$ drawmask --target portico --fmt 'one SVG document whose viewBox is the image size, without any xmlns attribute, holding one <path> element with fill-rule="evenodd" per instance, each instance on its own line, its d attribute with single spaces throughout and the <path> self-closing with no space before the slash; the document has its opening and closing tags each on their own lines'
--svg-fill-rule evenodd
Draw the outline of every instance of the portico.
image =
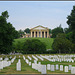
<svg viewBox="0 0 75 75">
<path fill-rule="evenodd" d="M 48 38 L 49 36 L 49 29 L 47 27 L 39 26 L 41 25 L 38 26 L 31 29 L 31 37 L 35 37 Z"/>
</svg>

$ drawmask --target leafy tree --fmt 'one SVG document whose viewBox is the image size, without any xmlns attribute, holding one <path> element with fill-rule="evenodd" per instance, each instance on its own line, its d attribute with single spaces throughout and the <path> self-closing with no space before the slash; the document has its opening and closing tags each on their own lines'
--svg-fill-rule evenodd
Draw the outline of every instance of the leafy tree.
<svg viewBox="0 0 75 75">
<path fill-rule="evenodd" d="M 50 30 L 49 28 L 49 34 L 53 33 L 52 32 L 51 28 Z"/>
<path fill-rule="evenodd" d="M 9 16 L 7 11 L 3 12 L 2 13 L 2 17 L 5 17 L 3 18 L 8 19 Z"/>
<path fill-rule="evenodd" d="M 61 25 L 58 27 L 53 29 L 52 32 L 52 37 L 55 38 L 58 33 L 63 33 L 63 27 L 62 29 Z"/>
<path fill-rule="evenodd" d="M 14 37 L 14 39 L 20 38 L 20 35 L 18 31 L 16 30 L 15 30 L 13 35 Z"/>
<path fill-rule="evenodd" d="M 67 17 L 68 21 L 67 19 L 67 23 L 71 29 L 72 33 L 72 41 L 75 45 L 75 7 L 74 5 L 70 15 Z"/>
<path fill-rule="evenodd" d="M 0 17 L 0 53 L 8 54 L 8 53 L 12 51 L 12 43 L 14 38 L 13 34 L 14 34 L 15 29 L 12 25 L 12 24 L 7 22 L 7 20 L 8 16 L 9 18 L 8 13 L 6 10 L 4 13 L 3 11 Z"/>
<path fill-rule="evenodd" d="M 59 33 L 55 39 L 52 45 L 54 51 L 55 49 L 56 53 L 71 53 L 72 49 L 72 44 L 67 38 L 66 40 L 66 35 L 62 33 Z"/>
<path fill-rule="evenodd" d="M 64 33 L 66 34 L 70 32 L 71 32 L 71 27 L 67 28 L 64 28 Z"/>
<path fill-rule="evenodd" d="M 24 34 L 24 31 L 22 31 L 21 28 L 18 32 L 21 38 Z"/>
<path fill-rule="evenodd" d="M 23 51 L 24 55 L 26 52 L 26 54 L 30 54 L 33 53 L 31 54 L 35 53 L 33 54 L 45 53 L 46 51 L 46 47 L 45 43 L 44 43 L 37 39 L 28 39 L 24 42 Z"/>
<path fill-rule="evenodd" d="M 28 28 L 27 27 L 24 31 L 24 32 L 29 33 L 30 33 L 30 29 Z"/>
</svg>

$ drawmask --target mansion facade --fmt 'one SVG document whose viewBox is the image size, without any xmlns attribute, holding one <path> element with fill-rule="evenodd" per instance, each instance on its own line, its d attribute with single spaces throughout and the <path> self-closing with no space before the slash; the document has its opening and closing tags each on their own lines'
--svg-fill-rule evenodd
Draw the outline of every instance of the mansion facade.
<svg viewBox="0 0 75 75">
<path fill-rule="evenodd" d="M 28 37 L 38 37 L 45 38 L 49 38 L 50 37 L 49 32 L 49 28 L 41 26 L 40 24 L 39 26 L 37 26 L 33 28 L 30 29 L 30 34 L 25 34 L 23 37 L 23 38 Z"/>
</svg>

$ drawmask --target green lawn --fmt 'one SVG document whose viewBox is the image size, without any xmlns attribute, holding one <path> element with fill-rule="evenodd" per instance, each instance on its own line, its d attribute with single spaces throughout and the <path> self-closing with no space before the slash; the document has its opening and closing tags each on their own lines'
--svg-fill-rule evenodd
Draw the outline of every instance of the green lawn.
<svg viewBox="0 0 75 75">
<path fill-rule="evenodd" d="M 16 58 L 14 62 L 8 67 L 3 68 L 3 70 L 0 70 L 0 74 L 42 74 L 36 70 L 32 69 L 32 67 L 27 64 L 23 59 L 23 55 L 20 55 L 22 57 L 19 58 L 19 55 L 17 55 L 16 54 Z M 63 66 L 67 65 L 65 66 L 71 65 L 75 66 L 75 63 L 67 62 L 51 62 L 45 59 L 43 60 L 45 61 L 41 61 L 39 58 L 38 63 L 40 60 L 41 64 L 48 65 L 46 64 L 51 64 L 56 65 L 54 64 L 65 65 Z M 49 70 L 47 70 L 47 74 L 71 74 L 71 72 L 70 71 L 66 73 L 64 71 L 56 70 L 53 72 Z M 19 59 L 21 59 L 21 71 L 16 71 L 16 63 L 18 62 L 18 58 Z M 32 54 L 28 54 L 24 55 L 27 60 L 28 58 L 27 57 L 28 55 L 32 58 Z M 34 59 L 32 59 L 31 62 L 33 63 Z M 41 54 L 43 55 L 50 55 L 48 54 Z M 4 56 L 0 56 L 1 57 L 6 57 Z M 9 55 L 6 56 L 9 57 Z M 11 56 L 14 57 L 14 55 Z M 34 56 L 36 55 L 35 53 Z M 40 54 L 36 54 L 39 55 L 40 55 Z M 30 61 L 30 60 L 29 59 L 29 61 Z"/>
<path fill-rule="evenodd" d="M 15 45 L 18 41 L 23 42 L 27 39 L 38 39 L 46 44 L 46 49 L 52 49 L 52 44 L 54 40 L 53 38 L 22 38 L 18 39 L 14 39 L 14 43 Z"/>
</svg>

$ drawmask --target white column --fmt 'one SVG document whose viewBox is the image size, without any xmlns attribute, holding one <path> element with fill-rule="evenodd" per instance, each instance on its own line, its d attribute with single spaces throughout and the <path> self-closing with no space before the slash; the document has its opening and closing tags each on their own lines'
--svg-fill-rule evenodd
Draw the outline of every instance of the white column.
<svg viewBox="0 0 75 75">
<path fill-rule="evenodd" d="M 47 39 L 49 36 L 49 31 L 47 31 Z"/>
<path fill-rule="evenodd" d="M 46 37 L 45 32 L 44 30 L 44 39 Z"/>
<path fill-rule="evenodd" d="M 34 30 L 34 37 L 36 37 L 36 34 Z"/>
<path fill-rule="evenodd" d="M 41 38 L 42 36 L 42 30 L 41 32 Z"/>
<path fill-rule="evenodd" d="M 32 36 L 32 30 L 31 32 L 31 38 Z"/>
</svg>

